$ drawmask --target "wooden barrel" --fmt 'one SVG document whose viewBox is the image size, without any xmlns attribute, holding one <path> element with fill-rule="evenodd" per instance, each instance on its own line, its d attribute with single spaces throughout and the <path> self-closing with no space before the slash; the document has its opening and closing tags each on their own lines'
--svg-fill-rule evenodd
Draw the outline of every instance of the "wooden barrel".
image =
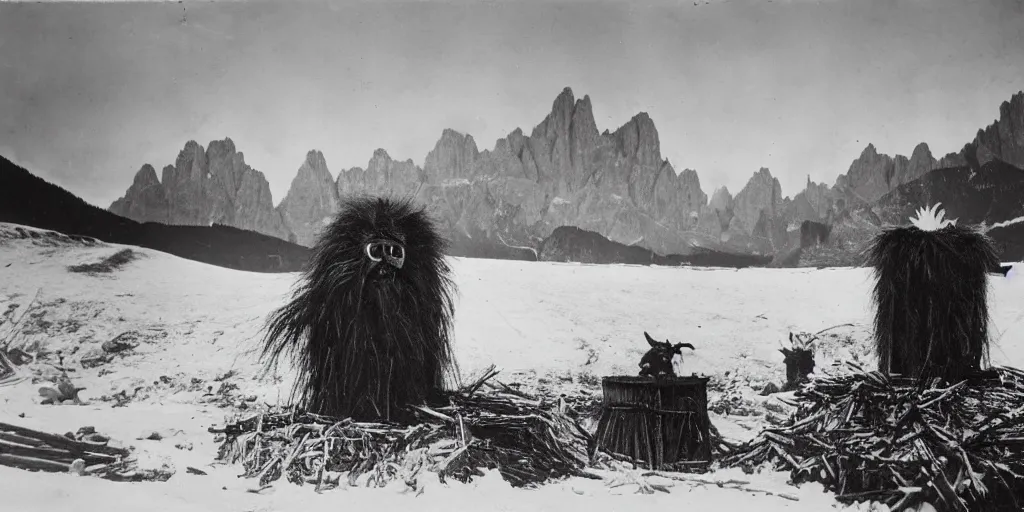
<svg viewBox="0 0 1024 512">
<path fill-rule="evenodd" d="M 596 434 L 596 449 L 626 456 L 647 469 L 685 470 L 706 468 L 711 462 L 710 422 L 707 410 L 707 377 L 694 376 L 656 379 L 648 377 L 618 376 L 602 378 L 603 408 Z"/>
</svg>

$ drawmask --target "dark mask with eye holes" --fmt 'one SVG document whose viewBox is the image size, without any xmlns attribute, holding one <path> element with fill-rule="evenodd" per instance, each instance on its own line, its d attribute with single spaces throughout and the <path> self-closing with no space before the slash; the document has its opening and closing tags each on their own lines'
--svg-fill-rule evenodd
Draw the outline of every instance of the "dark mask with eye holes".
<svg viewBox="0 0 1024 512">
<path fill-rule="evenodd" d="M 405 249 L 403 245 L 397 241 L 381 238 L 368 241 L 364 247 L 364 254 L 369 261 L 370 269 L 369 276 L 376 278 L 382 278 L 393 279 L 398 271 L 402 268 L 405 262 Z"/>
</svg>

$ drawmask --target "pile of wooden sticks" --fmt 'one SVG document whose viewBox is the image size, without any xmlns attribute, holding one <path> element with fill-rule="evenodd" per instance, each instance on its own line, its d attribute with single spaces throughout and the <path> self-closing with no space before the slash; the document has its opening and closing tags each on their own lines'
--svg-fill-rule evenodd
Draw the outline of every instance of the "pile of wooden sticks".
<svg viewBox="0 0 1024 512">
<path fill-rule="evenodd" d="M 96 433 L 94 429 L 85 426 L 77 432 L 63 435 L 44 432 L 6 423 L 0 423 L 0 465 L 32 471 L 59 472 L 96 476 L 105 479 L 118 481 L 167 480 L 171 475 L 162 471 L 143 471 L 138 469 L 129 449 L 111 446 L 108 439 Z"/>
<path fill-rule="evenodd" d="M 794 481 L 817 481 L 838 494 L 839 501 L 883 501 L 896 511 L 926 501 L 941 511 L 1020 510 L 1024 505 L 1024 414 L 1024 371 L 1001 366 L 947 387 L 856 369 L 852 373 L 815 379 L 796 391 L 798 409 L 784 426 L 768 429 L 721 460 L 724 466 L 755 466 L 765 463 L 791 471 Z"/>
</svg>

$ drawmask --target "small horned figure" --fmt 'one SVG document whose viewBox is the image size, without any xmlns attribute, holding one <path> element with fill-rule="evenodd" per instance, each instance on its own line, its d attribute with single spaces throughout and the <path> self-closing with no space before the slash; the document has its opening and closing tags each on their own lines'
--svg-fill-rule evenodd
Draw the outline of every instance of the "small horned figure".
<svg viewBox="0 0 1024 512">
<path fill-rule="evenodd" d="M 784 347 L 779 350 L 784 356 L 784 362 L 786 366 L 787 380 L 781 391 L 791 391 L 799 387 L 800 383 L 805 382 L 813 371 L 815 366 L 813 343 L 819 339 L 815 334 L 809 339 L 803 335 L 790 332 L 789 337 L 791 348 Z"/>
<path fill-rule="evenodd" d="M 645 331 L 644 333 L 645 337 L 652 348 L 645 353 L 639 364 L 641 369 L 639 375 L 642 376 L 652 376 L 656 378 L 671 378 L 677 376 L 673 367 L 672 362 L 674 355 L 678 355 L 682 358 L 681 348 L 685 347 L 694 350 L 694 345 L 687 343 L 679 343 L 673 344 L 667 339 L 663 342 L 659 342 L 655 340 Z"/>
</svg>

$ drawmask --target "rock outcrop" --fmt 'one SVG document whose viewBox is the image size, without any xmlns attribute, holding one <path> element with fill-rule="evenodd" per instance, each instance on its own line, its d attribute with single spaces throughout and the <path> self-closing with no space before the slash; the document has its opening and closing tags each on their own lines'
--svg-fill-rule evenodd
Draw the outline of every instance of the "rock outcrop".
<svg viewBox="0 0 1024 512">
<path fill-rule="evenodd" d="M 170 223 L 170 207 L 166 191 L 159 180 L 155 170 L 150 164 L 144 164 L 136 174 L 132 184 L 128 189 L 125 196 L 114 201 L 108 209 L 115 214 L 141 222 L 147 222 Z"/>
<path fill-rule="evenodd" d="M 851 164 L 848 172 L 837 177 L 835 187 L 847 206 L 873 203 L 900 185 L 918 179 L 926 173 L 937 168 L 939 163 L 932 155 L 927 144 L 921 143 L 915 147 L 910 158 L 900 155 L 893 157 L 878 153 L 874 145 L 869 143 L 858 159 Z"/>
<path fill-rule="evenodd" d="M 335 186 L 338 197 L 343 197 L 354 194 L 390 195 L 404 197 L 415 197 L 423 183 L 423 173 L 411 160 L 399 161 L 393 160 L 385 150 L 377 148 L 365 169 L 357 167 L 339 172 Z"/>
<path fill-rule="evenodd" d="M 1013 95 L 1010 100 L 1002 103 L 999 109 L 999 118 L 984 129 L 979 130 L 973 142 L 969 148 L 974 150 L 974 158 L 980 166 L 997 159 L 1010 164 L 1017 168 L 1024 168 L 1024 90 Z M 969 162 L 971 156 L 966 156 Z"/>
<path fill-rule="evenodd" d="M 475 165 L 480 153 L 472 136 L 462 134 L 450 129 L 445 129 L 433 150 L 428 153 L 424 161 L 424 180 L 433 183 L 441 183 L 455 179 L 463 179 L 472 177 L 475 172 Z"/>
<path fill-rule="evenodd" d="M 268 183 L 263 174 L 247 165 L 241 152 L 237 152 L 232 140 L 227 138 L 219 141 L 212 141 L 206 150 L 195 141 L 189 141 L 179 153 L 174 165 L 164 167 L 160 182 L 155 182 L 155 172 L 151 166 L 143 166 L 125 196 L 115 201 L 108 209 L 117 214 L 139 221 L 153 221 L 179 225 L 206 225 L 220 224 L 253 231 L 287 240 L 293 238 L 281 215 L 274 207 Z"/>
<path fill-rule="evenodd" d="M 295 242 L 304 246 L 311 247 L 322 228 L 331 221 L 339 206 L 338 197 L 334 180 L 328 168 L 323 153 L 314 150 L 309 152 L 292 181 L 288 192 L 277 208 L 285 223 L 294 235 Z"/>
</svg>

